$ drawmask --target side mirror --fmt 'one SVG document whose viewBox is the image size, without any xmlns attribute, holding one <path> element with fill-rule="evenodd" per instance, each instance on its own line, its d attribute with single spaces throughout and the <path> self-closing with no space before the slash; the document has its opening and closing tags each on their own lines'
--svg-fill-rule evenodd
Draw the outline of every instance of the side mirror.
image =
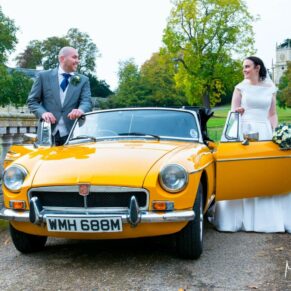
<svg viewBox="0 0 291 291">
<path fill-rule="evenodd" d="M 25 133 L 23 136 L 23 143 L 26 144 L 34 144 L 37 140 L 37 134 L 29 133 Z"/>
<path fill-rule="evenodd" d="M 46 146 L 52 146 L 52 139 L 51 124 L 44 121 L 40 121 L 38 126 L 37 133 L 37 139 L 36 143 L 37 145 Z"/>
<path fill-rule="evenodd" d="M 248 133 L 243 135 L 244 139 L 242 142 L 242 145 L 249 145 L 249 142 L 254 141 L 258 141 L 259 139 L 259 134 L 258 132 L 254 132 L 252 133 Z"/>
<path fill-rule="evenodd" d="M 259 139 L 259 133 L 257 132 L 254 132 L 250 133 L 244 134 L 244 139 L 246 139 L 250 141 L 258 141 Z"/>
</svg>

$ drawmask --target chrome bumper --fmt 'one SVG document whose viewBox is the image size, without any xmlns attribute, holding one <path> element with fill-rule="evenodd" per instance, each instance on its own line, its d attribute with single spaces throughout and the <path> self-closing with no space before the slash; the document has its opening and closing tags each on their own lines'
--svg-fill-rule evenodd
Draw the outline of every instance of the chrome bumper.
<svg viewBox="0 0 291 291">
<path fill-rule="evenodd" d="M 193 210 L 179 211 L 170 211 L 161 213 L 141 210 L 134 195 L 130 199 L 129 207 L 127 211 L 117 212 L 112 211 L 104 213 L 97 212 L 95 213 L 86 208 L 78 209 L 81 211 L 74 212 L 67 209 L 66 211 L 58 210 L 50 210 L 43 207 L 37 197 L 32 197 L 30 201 L 30 211 L 17 211 L 10 209 L 3 208 L 0 212 L 0 219 L 13 220 L 17 221 L 30 222 L 38 225 L 47 222 L 47 216 L 52 216 L 66 218 L 82 217 L 83 218 L 105 217 L 120 216 L 123 224 L 128 223 L 133 227 L 141 223 L 149 223 L 172 222 L 190 221 L 194 219 L 195 215 Z"/>
<path fill-rule="evenodd" d="M 172 222 L 176 222 L 189 221 L 193 220 L 195 215 L 193 210 L 184 210 L 182 211 L 174 211 L 161 213 L 146 211 L 142 211 L 140 214 L 140 219 L 138 223 L 151 223 Z M 128 223 L 132 224 L 130 221 L 130 213 L 111 213 L 105 214 L 95 213 L 77 212 L 55 212 L 46 210 L 42 210 L 39 214 L 38 221 L 33 223 L 39 224 L 38 223 L 46 222 L 46 216 L 67 217 L 95 217 L 118 216 L 122 218 L 122 223 Z M 31 222 L 30 217 L 30 211 L 17 211 L 10 209 L 2 208 L 0 211 L 0 219 L 9 220 L 19 221 L 24 222 Z"/>
</svg>

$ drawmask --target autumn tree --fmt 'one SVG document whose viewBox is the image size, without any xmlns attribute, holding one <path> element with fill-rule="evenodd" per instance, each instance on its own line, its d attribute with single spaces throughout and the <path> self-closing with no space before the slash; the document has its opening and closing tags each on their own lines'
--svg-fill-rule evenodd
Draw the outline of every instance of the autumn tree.
<svg viewBox="0 0 291 291">
<path fill-rule="evenodd" d="M 284 73 L 280 79 L 279 85 L 278 88 L 279 88 L 278 95 L 277 100 L 278 98 L 278 105 L 283 108 L 287 108 L 285 107 L 291 108 L 291 62 L 287 62 L 287 69 Z"/>
<path fill-rule="evenodd" d="M 42 48 L 42 42 L 37 40 L 34 40 L 29 42 L 25 50 L 17 56 L 16 56 L 15 60 L 18 67 L 25 68 L 36 68 L 37 66 L 42 64 L 43 53 Z"/>
<path fill-rule="evenodd" d="M 119 85 L 114 96 L 112 96 L 107 104 L 110 107 L 158 106 L 177 106 L 188 105 L 187 101 L 183 93 L 176 88 L 174 79 L 175 67 L 168 55 L 161 50 L 159 53 L 154 53 L 151 58 L 147 61 L 139 68 L 135 63 L 133 59 L 120 63 L 119 74 Z"/>
<path fill-rule="evenodd" d="M 170 55 L 166 54 L 162 48 L 159 53 L 154 53 L 151 58 L 142 65 L 140 71 L 142 85 L 146 88 L 148 104 L 150 106 L 179 106 L 188 105 L 187 99 L 182 91 L 177 88 L 175 82 L 174 78 L 176 71 L 176 67 L 172 60 Z"/>
<path fill-rule="evenodd" d="M 253 51 L 253 40 L 254 36 L 252 28 L 253 16 L 248 12 L 246 4 L 243 0 L 173 0 L 174 5 L 166 27 L 164 31 L 163 41 L 173 60 L 179 64 L 177 73 L 175 77 L 178 86 L 183 89 L 191 104 L 202 104 L 207 107 L 212 106 L 221 101 L 221 95 L 225 93 L 227 83 L 232 77 L 232 71 L 233 65 L 237 65 L 233 58 L 241 59 Z"/>
</svg>

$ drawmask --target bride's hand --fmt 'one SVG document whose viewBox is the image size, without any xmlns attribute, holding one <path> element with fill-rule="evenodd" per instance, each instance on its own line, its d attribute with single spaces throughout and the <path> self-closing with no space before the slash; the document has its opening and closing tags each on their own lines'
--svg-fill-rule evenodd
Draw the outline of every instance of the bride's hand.
<svg viewBox="0 0 291 291">
<path fill-rule="evenodd" d="M 241 114 L 242 116 L 243 114 L 245 111 L 246 110 L 242 107 L 239 107 L 237 108 L 236 108 L 235 112 L 237 112 Z"/>
</svg>

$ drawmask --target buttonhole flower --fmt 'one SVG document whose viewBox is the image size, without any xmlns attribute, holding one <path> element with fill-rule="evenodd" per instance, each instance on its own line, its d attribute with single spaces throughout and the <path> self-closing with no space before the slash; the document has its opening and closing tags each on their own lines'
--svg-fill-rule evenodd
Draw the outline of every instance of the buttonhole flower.
<svg viewBox="0 0 291 291">
<path fill-rule="evenodd" d="M 72 76 L 70 82 L 72 85 L 76 86 L 80 83 L 81 79 L 82 78 L 78 75 L 76 74 Z"/>
</svg>

